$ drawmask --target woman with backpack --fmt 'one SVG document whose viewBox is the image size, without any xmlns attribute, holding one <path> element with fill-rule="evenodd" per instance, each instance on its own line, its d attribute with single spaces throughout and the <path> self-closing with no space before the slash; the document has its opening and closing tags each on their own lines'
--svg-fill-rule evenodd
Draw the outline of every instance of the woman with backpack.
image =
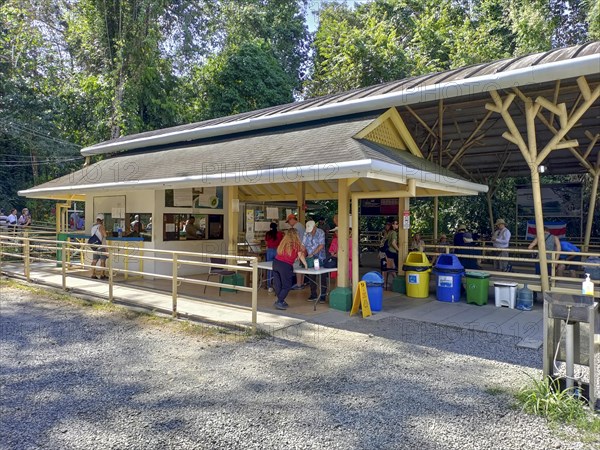
<svg viewBox="0 0 600 450">
<path fill-rule="evenodd" d="M 109 277 L 105 275 L 104 270 L 108 256 L 106 252 L 106 248 L 102 246 L 106 244 L 106 231 L 103 223 L 104 221 L 104 214 L 98 214 L 96 218 L 96 224 L 92 227 L 90 240 L 87 242 L 91 244 L 96 244 L 91 247 L 93 252 L 92 265 L 93 266 L 91 278 L 94 279 L 106 279 Z M 99 261 L 101 269 L 97 271 L 96 266 Z M 99 273 L 99 276 L 96 274 Z"/>
</svg>

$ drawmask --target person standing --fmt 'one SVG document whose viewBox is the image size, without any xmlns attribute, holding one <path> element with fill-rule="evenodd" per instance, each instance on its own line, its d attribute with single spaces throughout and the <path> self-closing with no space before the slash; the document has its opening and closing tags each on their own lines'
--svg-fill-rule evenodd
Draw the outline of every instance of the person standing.
<svg viewBox="0 0 600 450">
<path fill-rule="evenodd" d="M 96 279 L 105 279 L 109 278 L 104 273 L 104 269 L 106 265 L 106 261 L 108 257 L 104 245 L 106 245 L 106 231 L 104 225 L 104 214 L 98 214 L 96 218 L 96 224 L 92 227 L 91 236 L 96 235 L 102 242 L 102 244 L 93 249 L 93 257 L 91 265 L 93 266 L 91 278 Z M 99 261 L 102 269 L 97 271 L 96 266 Z M 97 273 L 101 274 L 98 277 Z"/>
<path fill-rule="evenodd" d="M 7 218 L 7 222 L 10 230 L 14 232 L 16 232 L 16 228 L 18 224 L 17 212 L 16 208 L 11 208 L 11 212 Z"/>
<path fill-rule="evenodd" d="M 544 239 L 547 253 L 546 255 L 548 274 L 551 274 L 551 265 L 550 261 L 552 260 L 552 251 L 561 251 L 561 244 L 559 238 L 551 233 L 548 227 L 544 225 Z M 527 249 L 531 250 L 536 247 L 538 243 L 537 236 L 530 244 Z M 540 264 L 538 261 L 535 265 L 536 274 L 541 274 Z"/>
<path fill-rule="evenodd" d="M 302 251 L 306 256 L 306 258 L 319 259 L 319 267 L 323 267 L 324 262 L 326 258 L 325 245 L 325 234 L 323 230 L 319 229 L 314 221 L 311 220 L 306 223 L 306 232 L 302 241 Z M 319 302 L 325 303 L 327 288 L 327 274 L 325 274 L 320 276 L 320 295 L 318 298 Z M 307 300 L 312 301 L 317 300 L 317 284 L 316 275 L 308 275 L 308 277 L 311 281 L 310 285 L 311 295 Z"/>
<path fill-rule="evenodd" d="M 385 253 L 386 253 L 387 257 L 393 260 L 396 268 L 398 268 L 399 249 L 398 242 L 398 235 L 399 223 L 397 219 L 392 222 L 392 228 L 387 235 L 387 239 L 388 247 Z"/>
<path fill-rule="evenodd" d="M 289 305 L 285 300 L 292 286 L 292 279 L 294 268 L 294 262 L 298 259 L 307 267 L 306 260 L 302 252 L 302 247 L 296 229 L 292 228 L 286 232 L 277 249 L 277 253 L 273 262 L 273 284 L 277 299 L 274 305 L 277 309 L 283 310 L 287 309 Z"/>
<path fill-rule="evenodd" d="M 288 214 L 286 222 L 290 227 L 296 230 L 301 243 L 303 239 L 305 234 L 305 229 L 303 225 L 297 220 L 297 216 L 294 214 Z M 294 290 L 299 290 L 303 288 L 304 274 L 296 274 L 296 284 L 290 288 Z"/>
<path fill-rule="evenodd" d="M 491 239 L 494 248 L 508 249 L 509 245 L 511 234 L 506 225 L 504 219 L 498 218 L 495 224 L 496 229 L 493 234 Z M 509 260 L 494 260 L 494 269 L 496 270 L 505 271 L 509 270 Z M 504 257 L 508 257 L 508 250 L 503 250 L 496 253 L 496 256 Z"/>
<path fill-rule="evenodd" d="M 277 249 L 283 238 L 284 234 L 280 231 L 278 231 L 277 223 L 270 223 L 270 230 L 265 234 L 266 252 L 266 261 L 273 261 L 277 254 Z M 268 272 L 267 282 L 268 292 L 273 292 L 272 281 L 273 275 L 272 270 Z"/>
</svg>

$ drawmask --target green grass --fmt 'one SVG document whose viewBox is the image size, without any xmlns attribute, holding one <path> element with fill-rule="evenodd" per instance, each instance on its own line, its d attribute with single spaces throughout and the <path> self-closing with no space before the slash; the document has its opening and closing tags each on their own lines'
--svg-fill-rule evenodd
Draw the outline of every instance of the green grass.
<svg viewBox="0 0 600 450">
<path fill-rule="evenodd" d="M 523 411 L 544 417 L 553 425 L 563 423 L 575 426 L 581 433 L 580 438 L 581 442 L 590 443 L 600 443 L 600 417 L 596 416 L 593 412 L 586 408 L 584 402 L 574 396 L 574 388 L 561 390 L 559 381 L 548 378 L 541 380 L 532 379 L 532 383 L 520 389 L 516 394 L 516 398 Z"/>
<path fill-rule="evenodd" d="M 50 289 L 34 286 L 10 279 L 0 280 L 0 291 L 4 288 L 11 288 L 29 292 L 33 295 L 83 308 L 89 308 L 95 312 L 110 313 L 112 317 L 125 319 L 133 321 L 141 325 L 157 327 L 190 336 L 201 337 L 211 341 L 244 342 L 254 339 L 262 339 L 271 336 L 267 333 L 259 329 L 254 335 L 251 330 L 246 328 L 235 329 L 209 324 L 198 323 L 187 320 L 181 320 L 159 315 L 152 311 L 141 311 L 132 309 L 102 300 L 88 300 Z"/>
</svg>

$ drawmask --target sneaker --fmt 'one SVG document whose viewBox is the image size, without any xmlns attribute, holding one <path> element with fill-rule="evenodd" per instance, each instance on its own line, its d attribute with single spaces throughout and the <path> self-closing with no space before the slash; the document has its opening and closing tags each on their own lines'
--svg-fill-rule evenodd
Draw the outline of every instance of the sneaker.
<svg viewBox="0 0 600 450">
<path fill-rule="evenodd" d="M 290 306 L 289 305 L 285 300 L 281 302 L 286 308 Z"/>
<path fill-rule="evenodd" d="M 303 289 L 303 286 L 297 285 L 298 284 L 294 285 L 291 288 L 291 290 L 299 290 Z"/>
<path fill-rule="evenodd" d="M 272 293 L 274 291 L 272 287 L 269 287 L 268 290 L 269 293 Z"/>
<path fill-rule="evenodd" d="M 325 303 L 326 301 L 326 295 L 321 295 L 319 298 L 319 303 Z"/>
<path fill-rule="evenodd" d="M 311 295 L 307 300 L 308 301 L 314 302 L 313 301 L 317 300 L 318 297 L 316 295 L 314 296 Z"/>
<path fill-rule="evenodd" d="M 90 277 L 93 279 L 99 279 L 97 276 L 93 275 Z"/>
<path fill-rule="evenodd" d="M 283 302 L 275 302 L 274 305 L 276 309 L 283 310 L 287 309 L 288 306 L 287 303 Z"/>
</svg>

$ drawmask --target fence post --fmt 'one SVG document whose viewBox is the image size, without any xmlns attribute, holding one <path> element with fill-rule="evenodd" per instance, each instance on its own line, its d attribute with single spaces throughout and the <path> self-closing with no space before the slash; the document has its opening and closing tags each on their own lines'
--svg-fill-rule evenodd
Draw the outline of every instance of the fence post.
<svg viewBox="0 0 600 450">
<path fill-rule="evenodd" d="M 24 273 L 27 281 L 29 282 L 30 280 L 30 244 L 27 231 L 26 230 L 25 235 L 23 240 L 24 268 Z"/>
<path fill-rule="evenodd" d="M 66 242 L 62 242 L 61 245 L 61 265 L 62 285 L 62 289 L 65 290 L 67 289 L 66 280 L 66 263 L 67 259 L 66 252 Z"/>
<path fill-rule="evenodd" d="M 258 300 L 257 302 L 258 282 L 258 260 L 255 256 L 252 261 L 252 332 L 256 334 L 257 328 L 257 306 Z"/>
<path fill-rule="evenodd" d="M 177 291 L 178 283 L 177 279 L 178 265 L 178 259 L 177 254 L 173 253 L 172 281 L 172 316 L 177 319 Z"/>
<path fill-rule="evenodd" d="M 112 268 L 113 262 L 113 250 L 111 246 L 107 246 L 108 256 L 107 266 L 108 274 L 109 279 L 108 280 L 109 284 L 108 297 L 109 302 L 113 302 L 113 272 Z"/>
</svg>

